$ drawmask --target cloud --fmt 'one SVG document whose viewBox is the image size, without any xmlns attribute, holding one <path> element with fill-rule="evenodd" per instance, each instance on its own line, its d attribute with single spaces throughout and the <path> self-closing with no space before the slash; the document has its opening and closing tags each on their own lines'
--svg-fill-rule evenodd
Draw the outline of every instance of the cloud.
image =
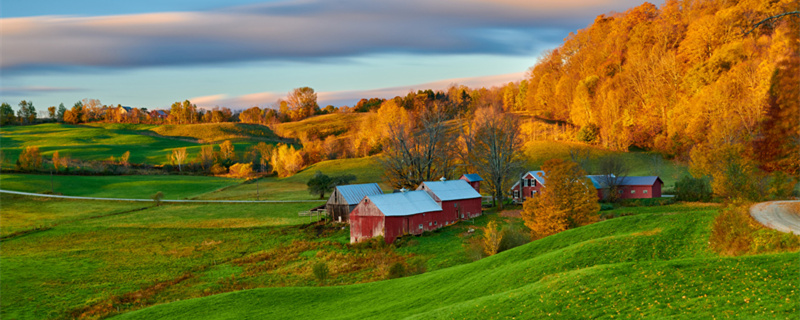
<svg viewBox="0 0 800 320">
<path fill-rule="evenodd" d="M 545 0 L 541 1 L 507 0 L 494 1 L 484 0 L 391 0 L 387 1 L 353 0 L 330 1 L 320 0 L 289 0 L 205 11 L 156 13 L 91 17 L 75 16 L 46 16 L 0 19 L 1 28 L 0 67 L 3 71 L 30 70 L 68 66 L 112 67 L 138 67 L 263 60 L 301 60 L 334 58 L 381 53 L 405 53 L 428 54 L 453 53 L 525 54 L 537 51 L 538 44 L 558 42 L 568 32 L 583 27 L 596 15 L 637 5 L 642 2 L 631 0 Z"/>
<path fill-rule="evenodd" d="M 81 91 L 85 89 L 70 87 L 58 87 L 36 86 L 22 86 L 20 87 L 0 87 L 0 94 L 12 96 L 20 96 L 24 95 L 29 96 L 33 96 L 50 92 L 58 92 Z"/>
<path fill-rule="evenodd" d="M 414 85 L 361 90 L 318 92 L 318 104 L 323 107 L 330 104 L 337 106 L 348 105 L 353 106 L 359 99 L 377 97 L 386 99 L 405 95 L 410 91 L 431 89 L 436 90 L 443 90 L 454 84 L 472 87 L 491 87 L 522 80 L 525 76 L 525 72 L 477 77 L 447 79 Z M 215 106 L 226 107 L 233 109 L 245 109 L 253 106 L 266 107 L 273 107 L 277 100 L 285 97 L 285 93 L 263 92 L 234 97 L 222 94 L 191 98 L 190 101 L 199 107 L 208 109 Z"/>
</svg>

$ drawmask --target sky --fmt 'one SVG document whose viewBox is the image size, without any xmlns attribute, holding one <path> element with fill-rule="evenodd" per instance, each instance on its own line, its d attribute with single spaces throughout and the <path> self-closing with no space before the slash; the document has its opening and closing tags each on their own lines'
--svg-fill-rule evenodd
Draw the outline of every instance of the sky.
<svg viewBox="0 0 800 320">
<path fill-rule="evenodd" d="M 387 98 L 407 94 L 410 90 L 443 89 L 452 84 L 489 87 L 523 79 L 526 72 L 546 50 L 557 48 L 569 34 L 590 25 L 598 15 L 624 11 L 641 4 L 642 0 L 286 0 L 279 1 L 217 0 L 149 0 L 127 1 L 89 0 L 58 1 L 32 0 L 0 0 L 0 101 L 16 105 L 22 100 L 32 101 L 39 111 L 63 102 L 67 107 L 84 98 L 99 99 L 102 103 L 154 109 L 167 108 L 174 102 L 188 99 L 204 109 L 216 106 L 242 109 L 254 106 L 269 107 L 294 88 L 308 86 L 316 89 L 319 105 L 352 105 L 361 98 Z"/>
</svg>

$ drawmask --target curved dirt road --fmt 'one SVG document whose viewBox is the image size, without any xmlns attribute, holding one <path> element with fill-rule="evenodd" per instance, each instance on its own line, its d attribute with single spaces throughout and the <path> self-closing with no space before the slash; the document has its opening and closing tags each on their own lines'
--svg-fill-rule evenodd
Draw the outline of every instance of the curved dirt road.
<svg viewBox="0 0 800 320">
<path fill-rule="evenodd" d="M 782 232 L 789 233 L 800 234 L 800 200 L 792 201 L 775 201 L 759 203 L 754 205 L 750 208 L 750 215 L 755 219 L 765 226 Z"/>
</svg>

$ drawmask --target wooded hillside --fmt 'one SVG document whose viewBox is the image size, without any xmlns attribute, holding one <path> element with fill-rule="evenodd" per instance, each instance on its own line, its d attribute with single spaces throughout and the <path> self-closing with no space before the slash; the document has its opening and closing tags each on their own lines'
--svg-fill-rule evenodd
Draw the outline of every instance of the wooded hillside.
<svg viewBox="0 0 800 320">
<path fill-rule="evenodd" d="M 697 1 L 669 0 L 659 8 L 647 3 L 623 13 L 599 16 L 592 25 L 569 36 L 562 46 L 546 53 L 523 82 L 503 87 L 505 108 L 529 112 L 543 118 L 568 122 L 580 127 L 583 132 L 596 133 L 595 142 L 614 149 L 626 149 L 630 146 L 652 149 L 686 159 L 731 152 L 756 162 L 762 169 L 797 174 L 800 164 L 798 118 L 800 112 L 798 92 L 800 53 L 798 35 L 800 31 L 798 15 L 786 16 L 753 29 L 755 24 L 768 17 L 797 9 L 800 5 L 797 0 Z"/>
</svg>

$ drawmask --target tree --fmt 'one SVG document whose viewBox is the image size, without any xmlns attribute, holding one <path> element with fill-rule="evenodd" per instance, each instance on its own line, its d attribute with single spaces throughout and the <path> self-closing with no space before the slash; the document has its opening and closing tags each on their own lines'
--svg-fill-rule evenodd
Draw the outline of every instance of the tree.
<svg viewBox="0 0 800 320">
<path fill-rule="evenodd" d="M 604 198 L 609 201 L 616 201 L 619 197 L 620 186 L 624 181 L 628 175 L 630 169 L 624 158 L 619 154 L 610 154 L 600 158 L 599 163 L 599 169 L 602 176 L 602 180 L 608 188 L 608 194 L 604 195 Z"/>
<path fill-rule="evenodd" d="M 182 148 L 178 148 L 172 149 L 171 159 L 178 165 L 179 169 L 179 171 L 182 171 L 182 165 L 184 162 L 186 158 L 186 148 L 184 147 Z"/>
<path fill-rule="evenodd" d="M 325 192 L 331 192 L 336 186 L 349 184 L 357 179 L 355 176 L 350 174 L 346 175 L 330 177 L 324 174 L 320 171 L 316 171 L 314 175 L 307 183 L 308 188 L 309 192 L 313 195 L 320 194 L 320 199 L 324 199 Z"/>
<path fill-rule="evenodd" d="M 67 110 L 63 103 L 60 103 L 57 112 L 57 121 L 62 122 L 64 122 L 64 117 L 65 113 Z"/>
<path fill-rule="evenodd" d="M 58 172 L 60 168 L 60 163 L 61 159 L 58 151 L 55 151 L 52 156 L 52 163 L 54 167 L 54 169 Z"/>
<path fill-rule="evenodd" d="M 483 238 L 483 243 L 484 251 L 487 256 L 491 256 L 499 252 L 500 246 L 503 236 L 502 232 L 496 221 L 490 221 L 487 226 L 483 228 L 484 233 Z"/>
<path fill-rule="evenodd" d="M 472 140 L 468 143 L 469 163 L 485 180 L 488 187 L 492 190 L 493 202 L 499 201 L 499 206 L 502 211 L 505 191 L 509 189 L 523 165 L 523 160 L 520 153 L 521 141 L 519 137 L 519 123 L 514 116 L 494 107 L 480 108 L 475 114 L 474 127 L 475 134 L 466 138 Z"/>
<path fill-rule="evenodd" d="M 255 106 L 240 113 L 239 117 L 240 123 L 249 123 L 258 124 L 262 123 L 262 119 L 263 111 L 259 107 Z"/>
<path fill-rule="evenodd" d="M 293 145 L 278 144 L 275 150 L 272 154 L 271 162 L 273 169 L 273 171 L 277 173 L 279 177 L 288 177 L 299 171 L 304 165 L 304 161 L 301 152 L 295 149 Z"/>
<path fill-rule="evenodd" d="M 261 168 L 260 169 L 261 172 L 266 172 L 271 158 L 274 150 L 274 146 L 270 144 L 264 142 L 260 142 L 255 146 L 253 147 L 256 152 L 258 156 L 259 163 Z"/>
<path fill-rule="evenodd" d="M 51 120 L 55 121 L 56 119 L 56 110 L 57 110 L 55 106 L 50 106 L 52 107 L 48 107 L 48 116 Z"/>
<path fill-rule="evenodd" d="M 16 120 L 13 109 L 10 105 L 10 104 L 3 102 L 0 106 L 0 126 L 2 126 L 16 123 Z"/>
<path fill-rule="evenodd" d="M 150 197 L 154 200 L 155 206 L 160 206 L 162 200 L 164 196 L 162 192 L 160 191 L 157 192 L 157 193 Z"/>
<path fill-rule="evenodd" d="M 324 284 L 327 279 L 329 275 L 329 269 L 326 263 L 324 262 L 317 262 L 313 267 L 313 273 L 317 279 L 319 281 Z"/>
<path fill-rule="evenodd" d="M 407 120 L 399 119 L 387 124 L 388 136 L 385 141 L 384 156 L 379 160 L 384 170 L 384 174 L 394 188 L 414 189 L 424 181 L 431 181 L 443 176 L 450 176 L 455 168 L 455 160 L 454 151 L 450 144 L 454 140 L 454 134 L 445 123 L 446 119 L 442 107 L 432 106 L 422 111 L 421 109 L 418 122 L 409 116 Z"/>
<path fill-rule="evenodd" d="M 22 100 L 19 104 L 19 109 L 17 113 L 19 119 L 21 123 L 25 123 L 30 124 L 34 122 L 36 117 L 36 111 L 32 101 Z"/>
<path fill-rule="evenodd" d="M 545 162 L 542 167 L 547 184 L 538 195 L 525 201 L 521 214 L 525 224 L 531 229 L 532 238 L 542 238 L 566 230 L 595 222 L 599 219 L 598 212 L 600 208 L 598 203 L 596 190 L 590 180 L 585 177 L 585 172 L 576 163 L 559 159 L 553 159 Z"/>
<path fill-rule="evenodd" d="M 42 158 L 40 154 L 39 148 L 36 146 L 28 146 L 21 152 L 18 161 L 21 170 L 32 170 L 39 169 L 42 164 Z"/>
<path fill-rule="evenodd" d="M 201 165 L 202 169 L 206 171 L 210 170 L 214 162 L 214 156 L 213 145 L 202 145 L 200 151 L 197 155 L 196 161 Z"/>
<path fill-rule="evenodd" d="M 126 167 L 130 166 L 129 165 L 130 151 L 126 151 L 119 159 L 119 162 Z"/>
<path fill-rule="evenodd" d="M 286 102 L 287 104 L 289 117 L 294 121 L 304 119 L 320 112 L 317 102 L 317 95 L 313 89 L 309 87 L 300 87 L 302 88 L 297 88 L 288 94 Z"/>
<path fill-rule="evenodd" d="M 230 165 L 235 161 L 234 156 L 234 146 L 230 140 L 227 140 L 220 144 L 219 159 L 218 159 L 220 163 L 226 166 Z"/>
</svg>

